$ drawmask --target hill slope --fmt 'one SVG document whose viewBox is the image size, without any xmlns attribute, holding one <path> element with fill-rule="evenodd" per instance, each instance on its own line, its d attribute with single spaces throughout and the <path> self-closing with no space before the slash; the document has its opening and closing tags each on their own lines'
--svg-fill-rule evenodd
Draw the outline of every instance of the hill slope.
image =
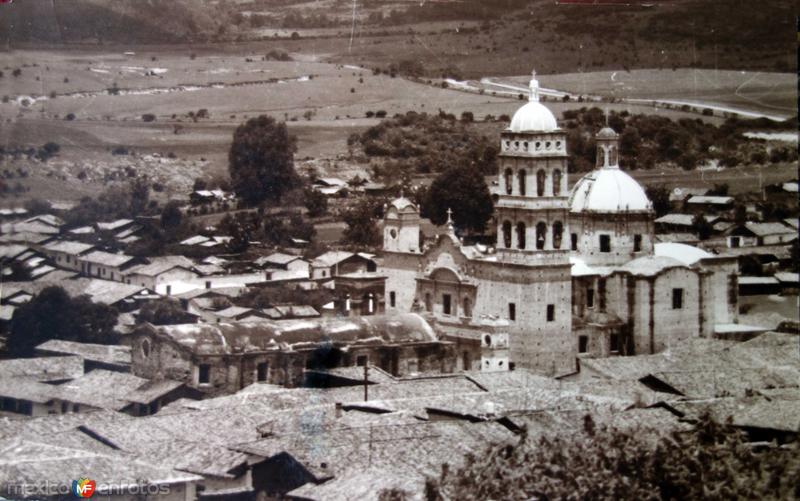
<svg viewBox="0 0 800 501">
<path fill-rule="evenodd" d="M 167 42 L 205 40 L 217 34 L 227 18 L 227 8 L 211 4 L 205 0 L 23 0 L 2 7 L 0 14 L 0 41 L 13 45 L 21 43 L 80 43 L 105 42 L 122 43 L 145 42 Z"/>
</svg>

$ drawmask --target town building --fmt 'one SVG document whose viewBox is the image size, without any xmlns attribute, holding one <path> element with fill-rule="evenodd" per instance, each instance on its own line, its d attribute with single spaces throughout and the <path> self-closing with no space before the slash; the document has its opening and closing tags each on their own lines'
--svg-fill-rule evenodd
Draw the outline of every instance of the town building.
<svg viewBox="0 0 800 501">
<path fill-rule="evenodd" d="M 496 197 L 497 246 L 463 245 L 450 223 L 447 231 L 422 247 L 419 236 L 419 210 L 411 201 L 401 197 L 388 205 L 385 217 L 383 263 L 378 272 L 386 276 L 386 312 L 424 311 L 448 339 L 475 339 L 481 317 L 507 320 L 509 365 L 551 374 L 571 373 L 577 369 L 577 358 L 613 355 L 655 353 L 690 338 L 714 336 L 715 326 L 737 322 L 737 259 L 716 256 L 687 245 L 668 243 L 659 249 L 654 238 L 654 212 L 642 187 L 618 166 L 618 134 L 607 126 L 597 134 L 597 166 L 568 190 L 566 171 L 567 153 L 566 136 L 549 110 L 539 102 L 539 85 L 533 75 L 529 102 L 517 111 L 501 137 Z M 457 362 L 460 369 L 473 365 L 467 352 Z"/>
<path fill-rule="evenodd" d="M 455 370 L 455 357 L 451 342 L 439 340 L 430 325 L 417 314 L 373 316 L 352 319 L 327 319 L 215 323 L 162 326 L 142 325 L 128 337 L 132 350 L 132 370 L 135 375 L 152 379 L 171 379 L 182 382 L 209 395 L 233 393 L 253 383 L 268 383 L 292 387 L 303 385 L 305 370 L 322 367 L 361 366 L 372 364 L 394 375 L 405 375 L 420 372 L 451 372 Z"/>
</svg>

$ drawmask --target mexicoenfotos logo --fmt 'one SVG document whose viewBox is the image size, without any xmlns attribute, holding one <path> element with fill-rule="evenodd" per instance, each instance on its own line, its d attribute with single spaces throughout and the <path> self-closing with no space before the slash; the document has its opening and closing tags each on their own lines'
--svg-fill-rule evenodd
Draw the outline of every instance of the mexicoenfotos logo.
<svg viewBox="0 0 800 501">
<path fill-rule="evenodd" d="M 83 498 L 87 498 L 91 497 L 94 493 L 96 488 L 96 482 L 87 478 L 82 478 L 78 480 L 73 480 L 72 485 L 72 492 L 76 497 Z"/>
</svg>

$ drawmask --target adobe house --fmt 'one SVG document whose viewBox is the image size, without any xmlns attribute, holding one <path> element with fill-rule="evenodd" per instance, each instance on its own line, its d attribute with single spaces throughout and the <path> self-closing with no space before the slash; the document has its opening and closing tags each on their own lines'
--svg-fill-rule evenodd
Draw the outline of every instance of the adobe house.
<svg viewBox="0 0 800 501">
<path fill-rule="evenodd" d="M 216 395 L 233 393 L 253 383 L 260 382 L 294 387 L 303 384 L 305 369 L 374 365 L 397 377 L 419 372 L 449 373 L 456 369 L 456 357 L 452 342 L 439 340 L 430 325 L 417 314 L 404 314 L 391 316 L 372 316 L 347 319 L 322 319 L 175 325 L 157 327 L 147 324 L 138 327 L 129 337 L 132 348 L 132 366 L 134 375 L 155 379 L 167 378 L 182 382 L 208 395 Z"/>
</svg>

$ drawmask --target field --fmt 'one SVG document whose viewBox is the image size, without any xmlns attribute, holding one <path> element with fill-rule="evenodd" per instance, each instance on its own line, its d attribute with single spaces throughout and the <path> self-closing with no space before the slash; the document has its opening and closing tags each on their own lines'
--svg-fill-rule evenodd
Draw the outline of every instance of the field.
<svg viewBox="0 0 800 501">
<path fill-rule="evenodd" d="M 380 121 L 364 117 L 368 111 L 384 110 L 390 115 L 412 111 L 435 113 L 441 110 L 457 115 L 470 110 L 479 121 L 486 115 L 512 114 L 521 104 L 515 91 L 494 96 L 490 90 L 482 95 L 381 74 L 352 65 L 323 62 L 332 53 L 289 52 L 294 61 L 263 60 L 272 43 L 217 47 L 129 46 L 111 49 L 28 50 L 0 53 L 2 91 L 8 102 L 0 103 L 0 142 L 7 150 L 34 147 L 53 141 L 61 146 L 60 154 L 46 163 L 20 158 L 6 158 L 0 167 L 13 173 L 5 182 L 31 188 L 17 198 L 7 196 L 0 205 L 18 205 L 26 198 L 75 199 L 96 193 L 112 182 L 123 181 L 133 172 L 146 175 L 163 188 L 156 198 L 185 197 L 195 178 L 224 178 L 227 170 L 227 153 L 234 128 L 249 118 L 266 113 L 288 122 L 291 133 L 298 137 L 297 168 L 346 178 L 369 173 L 349 157 L 346 138 Z M 636 99 L 690 97 L 742 106 L 745 101 L 760 109 L 785 108 L 796 99 L 792 76 L 770 75 L 770 85 L 763 85 L 764 75 L 706 70 L 641 70 L 612 74 L 608 72 L 538 76 L 543 86 L 571 92 Z M 634 102 L 599 105 L 612 110 L 664 115 L 673 119 L 697 118 L 701 115 Z M 547 105 L 556 113 L 593 104 L 548 100 Z M 504 124 L 493 122 L 477 125 L 480 131 L 496 139 Z M 664 175 L 677 184 L 694 181 L 697 176 L 678 172 Z M 491 80 L 525 88 L 528 77 L 499 78 Z M 24 179 L 12 175 L 18 168 L 28 173 Z M 722 117 L 701 117 L 710 122 L 720 124 Z M 113 155 L 111 151 L 121 146 L 127 154 Z M 143 121 L 146 114 L 152 114 L 152 121 Z M 725 172 L 708 176 L 726 176 Z"/>
</svg>

